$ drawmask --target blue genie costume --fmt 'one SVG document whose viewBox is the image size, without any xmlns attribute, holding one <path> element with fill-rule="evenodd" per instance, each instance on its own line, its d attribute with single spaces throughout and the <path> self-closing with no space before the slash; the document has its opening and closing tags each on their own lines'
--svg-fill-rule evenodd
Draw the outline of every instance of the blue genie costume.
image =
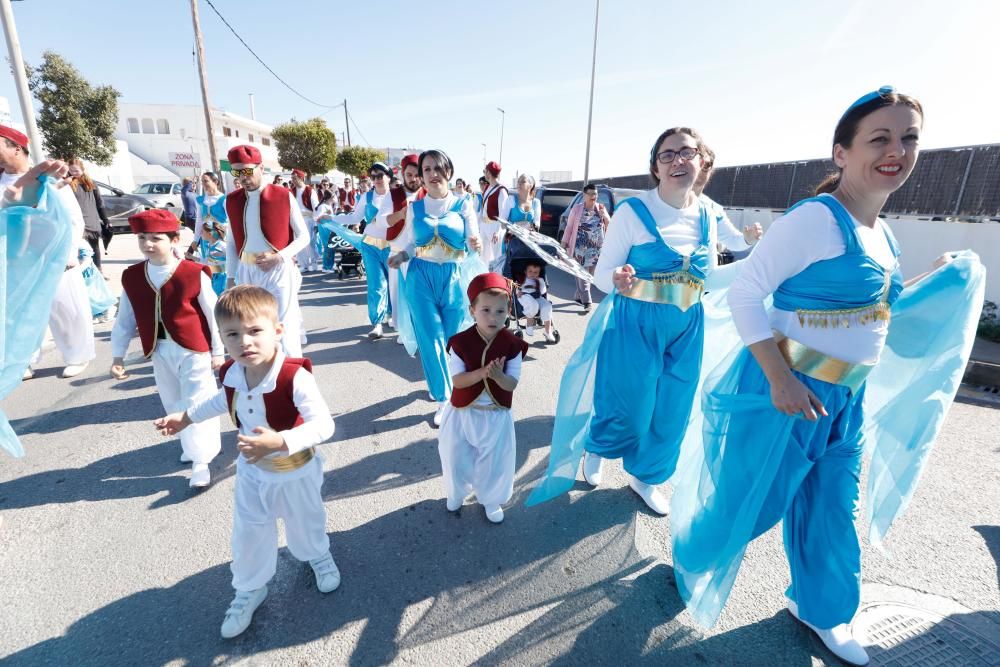
<svg viewBox="0 0 1000 667">
<path fill-rule="evenodd" d="M 0 333 L 0 399 L 5 398 L 18 386 L 33 354 L 42 344 L 55 294 L 64 270 L 72 238 L 72 223 L 68 212 L 62 204 L 51 183 L 43 176 L 37 206 L 11 206 L 0 209 L 0 321 L 3 327 Z M 14 456 L 23 456 L 23 449 L 6 416 L 0 411 L 0 446 Z"/>
<path fill-rule="evenodd" d="M 203 239 L 199 228 L 198 233 L 198 246 L 201 263 L 207 265 L 212 273 L 212 287 L 217 296 L 225 290 L 227 279 L 225 259 L 225 242 L 221 235 L 213 229 L 214 241 L 210 243 Z M 215 195 L 215 202 L 207 203 L 207 195 L 201 195 L 195 198 L 201 215 L 202 225 L 225 226 L 228 220 L 225 205 L 225 195 Z"/>
<path fill-rule="evenodd" d="M 629 206 L 653 240 L 630 248 L 627 263 L 634 267 L 636 280 L 628 292 L 614 291 L 593 314 L 580 348 L 572 355 L 561 380 L 549 463 L 545 478 L 528 499 L 527 505 L 541 503 L 571 489 L 584 450 L 608 458 L 622 458 L 625 470 L 645 484 L 661 484 L 674 473 L 700 375 L 704 334 L 704 310 L 701 302 L 711 267 L 711 221 L 705 206 L 699 202 L 700 244 L 688 255 L 666 244 L 650 211 L 638 197 L 624 200 L 620 207 Z"/>
<path fill-rule="evenodd" d="M 463 215 L 462 210 L 469 198 L 449 196 L 452 201 L 438 217 L 427 212 L 427 199 L 413 201 L 410 205 L 412 218 L 406 223 L 412 225 L 414 252 L 407 273 L 400 272 L 399 335 L 411 357 L 419 349 L 421 363 L 432 399 L 439 402 L 448 400 L 452 387 L 451 375 L 448 370 L 446 345 L 449 339 L 472 323 L 466 291 L 471 279 L 487 270 L 478 254 L 468 252 L 466 241 L 475 217 Z"/>
<path fill-rule="evenodd" d="M 769 382 L 751 352 L 738 341 L 732 322 L 720 316 L 708 326 L 711 354 L 706 351 L 706 372 L 685 440 L 670 511 L 674 564 L 678 589 L 696 620 L 709 627 L 715 623 L 731 589 L 748 543 L 782 520 L 791 577 L 787 598 L 796 604 L 799 617 L 822 629 L 851 622 L 860 601 L 860 545 L 853 525 L 863 452 L 872 457 L 867 496 L 871 543 L 879 545 L 893 520 L 906 507 L 960 382 L 970 352 L 983 298 L 985 273 L 976 255 L 967 250 L 905 291 L 897 265 L 883 267 L 864 251 L 852 218 L 834 196 L 822 195 L 797 204 L 820 204 L 830 212 L 844 238 L 844 254 L 812 264 L 782 282 L 773 295 L 773 308 L 794 315 L 801 327 L 836 331 L 892 320 L 878 364 L 847 363 L 775 332 L 776 345 L 793 373 L 823 404 L 829 414 L 814 422 L 777 412 L 771 401 Z M 900 251 L 887 227 L 883 227 L 893 256 Z"/>
</svg>

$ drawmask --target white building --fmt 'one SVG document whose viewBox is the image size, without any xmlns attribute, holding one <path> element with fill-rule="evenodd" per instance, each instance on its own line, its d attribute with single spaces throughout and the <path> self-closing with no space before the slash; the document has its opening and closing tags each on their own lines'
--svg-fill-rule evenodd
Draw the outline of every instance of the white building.
<svg viewBox="0 0 1000 667">
<path fill-rule="evenodd" d="M 121 103 L 119 107 L 119 117 L 114 138 L 128 142 L 129 152 L 148 163 L 161 166 L 179 177 L 194 176 L 211 169 L 203 106 L 195 105 Z M 212 109 L 212 115 L 218 159 L 225 160 L 229 148 L 242 144 L 252 144 L 261 151 L 265 172 L 280 172 L 277 150 L 271 137 L 272 126 L 219 109 Z"/>
</svg>

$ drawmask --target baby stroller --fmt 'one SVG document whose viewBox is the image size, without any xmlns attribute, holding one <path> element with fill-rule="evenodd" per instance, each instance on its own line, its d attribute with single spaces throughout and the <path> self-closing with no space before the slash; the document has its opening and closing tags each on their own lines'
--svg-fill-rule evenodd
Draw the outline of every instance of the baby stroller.
<svg viewBox="0 0 1000 667">
<path fill-rule="evenodd" d="M 340 279 L 350 276 L 360 278 L 364 277 L 365 272 L 361 254 L 359 250 L 355 249 L 352 245 L 335 234 L 332 234 L 328 243 L 328 248 L 332 249 L 334 253 L 334 270 Z"/>
<path fill-rule="evenodd" d="M 547 282 L 546 275 L 547 264 L 533 251 L 516 237 L 508 237 L 507 242 L 507 251 L 505 255 L 504 270 L 504 276 L 516 283 L 516 287 L 524 284 L 526 266 L 531 263 L 537 263 L 541 265 L 539 277 Z M 530 325 L 539 328 L 543 326 L 541 318 L 536 316 L 529 320 L 524 313 L 523 307 L 518 299 L 515 291 L 511 300 L 511 310 L 508 326 L 513 325 L 515 335 L 522 338 L 525 334 L 525 328 Z M 555 325 L 553 317 L 552 334 L 556 343 L 560 342 L 561 336 Z"/>
</svg>

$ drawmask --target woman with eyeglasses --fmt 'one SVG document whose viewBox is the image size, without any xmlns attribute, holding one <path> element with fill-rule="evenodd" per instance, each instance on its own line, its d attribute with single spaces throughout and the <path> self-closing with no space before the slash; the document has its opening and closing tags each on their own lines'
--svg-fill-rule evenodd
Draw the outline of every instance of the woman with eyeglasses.
<svg viewBox="0 0 1000 667">
<path fill-rule="evenodd" d="M 872 542 L 877 544 L 913 492 L 924 461 L 960 381 L 972 342 L 982 296 L 982 267 L 972 253 L 941 256 L 930 271 L 904 283 L 897 260 L 901 250 L 880 214 L 890 195 L 904 184 L 916 164 L 923 118 L 920 102 L 886 87 L 857 99 L 841 117 L 834 132 L 832 156 L 838 172 L 817 187 L 818 196 L 802 201 L 777 220 L 746 261 L 727 294 L 733 321 L 743 344 L 705 381 L 703 422 L 696 431 L 695 463 L 681 473 L 670 512 L 678 588 L 696 619 L 712 626 L 726 601 L 748 543 L 781 521 L 792 582 L 786 592 L 788 611 L 816 633 L 833 654 L 853 665 L 867 665 L 868 655 L 849 627 L 860 603 L 861 555 L 855 524 L 864 441 L 872 448 L 868 500 Z"/>
<path fill-rule="evenodd" d="M 467 257 L 467 251 L 478 252 L 481 248 L 478 222 L 470 197 L 456 197 L 447 186 L 455 170 L 450 157 L 441 150 L 428 150 L 419 155 L 417 166 L 428 195 L 409 204 L 400 238 L 405 249 L 389 258 L 389 265 L 397 268 L 405 262 L 410 262 L 405 278 L 400 274 L 402 290 L 400 301 L 405 301 L 421 363 L 432 399 L 438 403 L 432 423 L 440 427 L 442 415 L 452 390 L 452 380 L 448 365 L 446 345 L 449 339 L 460 331 L 469 311 L 466 289 L 472 273 L 485 271 L 485 267 Z M 400 320 L 400 336 L 406 335 L 406 317 Z"/>
<path fill-rule="evenodd" d="M 657 187 L 623 201 L 613 215 L 594 273 L 594 284 L 608 295 L 592 317 L 580 349 L 573 355 L 562 378 L 547 478 L 528 500 L 530 505 L 566 492 L 574 482 L 581 452 L 585 480 L 594 487 L 602 482 L 602 460 L 621 457 L 631 487 L 656 514 L 667 514 L 667 501 L 658 487 L 674 473 L 699 378 L 702 357 L 704 313 L 701 302 L 705 280 L 716 264 L 717 228 L 693 188 L 702 167 L 703 138 L 691 128 L 678 127 L 666 130 L 654 141 L 649 157 L 649 171 Z"/>
</svg>

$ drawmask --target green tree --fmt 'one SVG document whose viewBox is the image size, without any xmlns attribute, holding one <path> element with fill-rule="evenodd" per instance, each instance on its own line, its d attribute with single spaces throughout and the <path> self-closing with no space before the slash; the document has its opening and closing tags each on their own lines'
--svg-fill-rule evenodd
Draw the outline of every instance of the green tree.
<svg viewBox="0 0 1000 667">
<path fill-rule="evenodd" d="M 322 118 L 315 118 L 299 123 L 293 119 L 287 123 L 275 127 L 271 134 L 276 144 L 279 162 L 284 169 L 299 169 L 309 174 L 324 173 L 334 167 L 337 158 L 336 137 Z"/>
<path fill-rule="evenodd" d="M 94 88 L 73 65 L 55 52 L 44 51 L 42 64 L 38 67 L 25 66 L 31 92 L 41 105 L 38 121 L 45 149 L 53 156 L 61 159 L 82 158 L 104 165 L 110 164 L 115 152 L 114 134 L 118 119 L 118 99 L 121 95 L 114 87 L 105 85 Z"/>
<path fill-rule="evenodd" d="M 337 156 L 336 165 L 338 169 L 346 174 L 354 176 L 360 176 L 368 173 L 368 170 L 373 163 L 386 160 L 386 152 L 374 148 L 358 146 L 349 146 L 341 150 Z"/>
</svg>

